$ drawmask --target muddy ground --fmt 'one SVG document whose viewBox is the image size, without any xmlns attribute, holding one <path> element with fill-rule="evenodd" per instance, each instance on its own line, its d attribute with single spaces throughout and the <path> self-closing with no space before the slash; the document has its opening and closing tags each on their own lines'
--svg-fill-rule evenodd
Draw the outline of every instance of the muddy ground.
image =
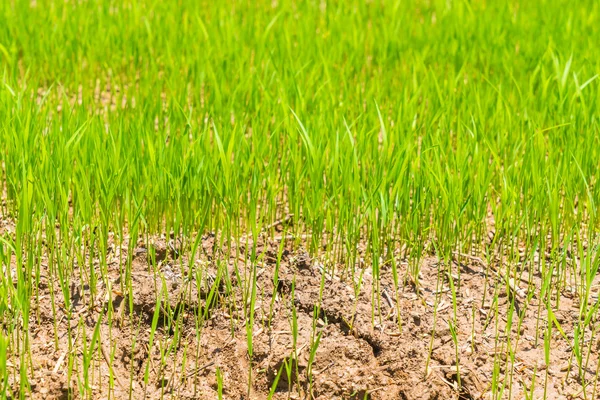
<svg viewBox="0 0 600 400">
<path fill-rule="evenodd" d="M 70 314 L 66 312 L 58 279 L 48 280 L 48 271 L 41 271 L 38 293 L 34 297 L 30 322 L 30 381 L 32 398 L 81 398 L 85 349 L 93 342 L 94 328 L 99 325 L 97 349 L 90 358 L 90 398 L 151 398 L 216 399 L 220 390 L 224 399 L 266 399 L 271 391 L 274 399 L 488 399 L 493 386 L 505 388 L 500 398 L 522 399 L 533 386 L 533 398 L 543 398 L 546 378 L 546 397 L 552 399 L 583 398 L 581 377 L 593 382 L 597 366 L 597 347 L 588 331 L 584 343 L 591 348 L 581 372 L 571 354 L 573 324 L 579 313 L 574 287 L 561 287 L 555 314 L 567 338 L 554 328 L 550 363 L 544 363 L 545 306 L 538 300 L 539 273 L 532 276 L 533 285 L 501 275 L 501 257 L 491 266 L 476 256 L 457 254 L 451 265 L 445 265 L 432 253 L 413 265 L 420 265 L 419 282 L 408 278 L 409 260 L 397 257 L 399 285 L 396 291 L 389 263 L 382 266 L 379 287 L 373 285 L 372 269 L 365 262 L 357 266 L 354 281 L 322 259 L 311 257 L 303 246 L 286 245 L 282 252 L 277 288 L 273 280 L 280 241 L 270 239 L 259 243 L 258 250 L 263 256 L 256 268 L 257 282 L 252 336 L 253 354 L 249 358 L 247 321 L 250 304 L 243 305 L 242 295 L 253 272 L 242 246 L 230 250 L 226 257 L 213 235 L 204 235 L 195 261 L 179 256 L 175 241 L 162 237 L 130 246 L 126 243 L 109 248 L 108 280 L 98 279 L 93 305 L 87 277 L 81 276 L 76 268 L 67 293 L 72 305 Z M 12 366 L 13 388 L 18 393 L 18 355 L 14 351 L 8 365 Z M 451 295 L 449 274 L 456 286 L 456 345 L 451 330 L 455 306 Z M 132 282 L 132 293 L 127 293 L 120 279 L 127 274 Z M 123 259 L 132 256 L 132 271 L 123 272 Z M 515 303 L 513 325 L 507 330 L 510 304 Z M 312 356 L 310 352 L 319 333 L 321 341 Z M 157 324 L 156 334 L 151 338 L 152 323 Z M 295 341 L 292 321 L 298 321 Z M 355 281 L 362 275 L 360 289 Z M 517 312 L 524 317 L 518 325 Z M 217 260 L 225 260 L 219 270 Z M 180 323 L 169 324 L 169 317 Z"/>
</svg>

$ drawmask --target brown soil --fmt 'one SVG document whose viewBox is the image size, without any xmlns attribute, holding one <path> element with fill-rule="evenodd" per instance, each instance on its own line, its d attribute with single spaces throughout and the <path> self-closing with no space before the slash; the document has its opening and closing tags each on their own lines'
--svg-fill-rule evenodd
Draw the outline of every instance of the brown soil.
<svg viewBox="0 0 600 400">
<path fill-rule="evenodd" d="M 357 283 L 339 271 L 332 273 L 332 264 L 309 256 L 302 246 L 283 250 L 277 286 L 273 283 L 279 241 L 262 242 L 257 250 L 264 256 L 256 268 L 257 279 L 251 360 L 248 354 L 247 316 L 250 304 L 243 305 L 242 294 L 253 273 L 243 247 L 230 250 L 231 256 L 224 257 L 213 236 L 206 235 L 195 261 L 178 257 L 177 242 L 157 237 L 150 249 L 140 242 L 132 246 L 131 293 L 125 293 L 120 278 L 127 253 L 127 244 L 109 249 L 108 280 L 98 279 L 93 306 L 88 281 L 76 267 L 68 293 L 73 308 L 70 316 L 66 313 L 58 280 L 49 281 L 47 271 L 41 271 L 39 291 L 34 297 L 30 322 L 30 381 L 32 398 L 57 398 L 80 397 L 85 349 L 92 341 L 95 327 L 99 324 L 99 346 L 90 363 L 90 398 L 148 398 L 217 399 L 221 375 L 223 399 L 266 399 L 273 387 L 273 399 L 488 399 L 492 386 L 505 387 L 502 398 L 523 399 L 535 380 L 533 398 L 544 397 L 544 379 L 548 379 L 547 398 L 583 398 L 581 377 L 593 383 L 597 362 L 597 350 L 595 344 L 581 374 L 570 348 L 579 305 L 571 287 L 560 288 L 556 316 L 569 341 L 554 328 L 550 364 L 544 364 L 545 305 L 541 305 L 541 321 L 536 318 L 540 305 L 536 290 L 540 284 L 538 275 L 534 275 L 532 288 L 518 279 L 508 282 L 494 267 L 473 256 L 457 255 L 451 265 L 443 265 L 433 254 L 420 261 L 419 285 L 405 278 L 395 291 L 390 265 L 383 265 L 379 287 L 373 285 L 372 269 L 367 265 L 355 271 L 356 280 L 362 274 L 362 284 L 357 294 Z M 457 349 L 450 330 L 454 307 L 446 271 L 450 271 L 457 289 L 456 307 Z M 18 351 L 12 348 L 13 386 L 18 395 Z M 216 259 L 227 260 L 228 277 L 218 276 Z M 407 277 L 408 261 L 398 258 L 399 277 Z M 515 303 L 514 323 L 507 329 L 510 304 Z M 318 333 L 321 341 L 311 357 L 311 349 Z M 151 342 L 151 328 L 156 315 L 157 332 Z M 170 328 L 169 317 L 179 321 L 179 329 Z M 156 268 L 149 260 L 151 252 L 156 252 Z M 296 341 L 292 332 L 294 315 L 297 322 Z M 497 292 L 498 305 L 490 304 Z M 517 312 L 524 316 L 519 327 Z M 593 339 L 586 331 L 587 346 Z M 221 283 L 211 292 L 217 278 Z M 185 279 L 190 271 L 194 279 Z"/>
</svg>

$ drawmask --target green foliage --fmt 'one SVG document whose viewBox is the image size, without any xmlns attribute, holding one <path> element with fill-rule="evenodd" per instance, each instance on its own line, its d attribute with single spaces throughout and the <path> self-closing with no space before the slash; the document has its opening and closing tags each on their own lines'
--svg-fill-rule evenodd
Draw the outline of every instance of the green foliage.
<svg viewBox="0 0 600 400">
<path fill-rule="evenodd" d="M 98 285 L 106 281 L 109 236 L 135 247 L 136 239 L 162 234 L 192 238 L 191 259 L 198 253 L 200 235 L 217 231 L 223 248 L 232 241 L 256 242 L 260 232 L 273 236 L 269 225 L 291 214 L 290 236 L 311 235 L 306 244 L 314 256 L 323 252 L 360 293 L 364 271 L 356 269 L 363 255 L 373 277 L 373 316 L 379 313 L 381 271 L 391 265 L 396 303 L 401 284 L 394 251 L 401 248 L 411 261 L 410 279 L 419 287 L 419 260 L 429 251 L 448 261 L 454 252 L 483 254 L 492 216 L 496 232 L 491 247 L 500 254 L 509 253 L 507 272 L 516 264 L 515 243 L 525 243 L 525 263 L 549 248 L 550 260 L 540 262 L 547 326 L 542 338 L 549 363 L 553 328 L 565 335 L 552 310 L 563 281 L 567 247 L 581 259 L 576 272 L 582 299 L 573 347 L 579 365 L 584 361 L 583 331 L 593 325 L 599 305 L 591 293 L 598 266 L 597 247 L 598 161 L 600 157 L 600 58 L 600 4 L 596 2 L 536 1 L 282 1 L 12 0 L 0 2 L 0 220 L 15 221 L 14 231 L 0 231 L 0 354 L 20 358 L 20 393 L 27 392 L 28 327 L 35 311 L 36 286 L 41 274 L 58 282 L 51 303 L 59 302 L 70 318 L 73 271 L 77 270 L 91 290 L 86 307 L 96 307 Z M 253 247 L 251 276 L 243 293 L 248 355 L 253 355 L 258 254 Z M 204 309 L 197 312 L 198 335 L 212 308 L 220 306 L 222 285 L 230 293 L 232 280 L 223 260 L 217 260 L 218 270 Z M 158 293 L 149 338 L 151 349 L 166 307 L 169 327 L 178 333 L 181 317 L 173 318 L 166 300 Z M 121 260 L 121 289 L 131 310 L 131 261 Z M 101 339 L 98 325 L 85 350 L 85 370 L 91 365 Z M 297 352 L 297 317 L 292 290 L 291 328 L 294 333 L 293 353 Z M 276 296 L 283 245 L 279 249 L 272 299 Z M 454 319 L 449 322 L 458 353 L 460 327 Z M 190 265 L 187 279 L 206 280 L 205 271 L 193 272 Z M 449 272 L 455 318 L 457 282 Z M 312 366 L 322 333 L 310 344 Z M 325 234 L 334 240 L 323 251 L 321 239 Z M 0 364 L 1 378 L 15 372 Z M 144 384 L 148 384 L 150 364 L 145 364 Z M 89 254 L 99 260 L 100 270 L 94 268 Z M 284 371 L 290 379 L 292 363 Z"/>
</svg>

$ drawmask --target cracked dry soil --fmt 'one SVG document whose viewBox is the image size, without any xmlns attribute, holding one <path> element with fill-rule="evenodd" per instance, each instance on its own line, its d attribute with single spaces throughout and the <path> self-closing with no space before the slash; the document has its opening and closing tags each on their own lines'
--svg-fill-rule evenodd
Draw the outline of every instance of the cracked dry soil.
<svg viewBox="0 0 600 400">
<path fill-rule="evenodd" d="M 355 270 L 355 281 L 341 273 L 323 274 L 323 264 L 301 248 L 286 247 L 282 253 L 276 288 L 274 281 L 278 242 L 264 242 L 257 247 L 264 256 L 256 268 L 252 361 L 248 355 L 248 333 L 242 296 L 254 271 L 244 259 L 244 247 L 236 249 L 226 257 L 216 247 L 214 235 L 202 238 L 201 251 L 193 263 L 183 257 L 163 238 L 155 239 L 151 252 L 139 241 L 132 253 L 131 271 L 121 271 L 128 244 L 112 245 L 107 280 L 98 280 L 93 307 L 88 283 L 75 270 L 70 289 L 72 311 L 66 314 L 57 281 L 41 274 L 38 297 L 30 322 L 31 376 L 31 398 L 79 398 L 77 387 L 83 385 L 82 366 L 85 344 L 90 344 L 95 325 L 99 324 L 99 343 L 90 365 L 90 398 L 137 398 L 216 399 L 220 390 L 224 399 L 266 399 L 273 388 L 272 399 L 487 399 L 496 370 L 496 381 L 515 399 L 525 398 L 524 391 L 530 389 L 533 380 L 541 383 L 548 372 L 548 398 L 576 398 L 582 396 L 580 376 L 566 367 L 571 353 L 567 341 L 559 335 L 554 338 L 551 365 L 543 365 L 543 341 L 535 343 L 536 331 L 544 330 L 544 324 L 537 324 L 538 301 L 534 295 L 524 299 L 504 294 L 505 282 L 486 273 L 484 266 L 467 258 L 452 263 L 457 275 L 457 351 L 449 327 L 453 308 L 446 271 L 433 254 L 420 261 L 420 286 L 403 279 L 396 292 L 390 268 L 383 265 L 378 286 L 374 285 L 370 267 Z M 565 287 L 557 315 L 572 338 L 572 329 L 566 321 L 576 316 L 578 304 Z M 524 321 L 507 329 L 507 310 L 513 300 Z M 582 373 L 592 378 L 597 358 L 595 349 Z M 408 262 L 398 260 L 398 276 L 407 277 Z M 122 293 L 121 276 L 131 280 L 131 293 Z M 217 251 L 221 260 L 229 260 L 220 277 L 216 265 Z M 511 337 L 514 361 L 507 356 L 506 340 Z M 19 357 L 14 355 L 8 362 L 18 373 Z M 320 343 L 311 356 L 311 345 L 320 333 Z M 538 383 L 533 395 L 542 396 L 543 387 Z M 51 292 L 55 299 L 56 319 L 52 315 Z M 152 322 L 157 322 L 156 334 L 151 338 Z M 297 320 L 297 332 L 294 339 L 292 319 Z M 489 304 L 495 292 L 499 303 Z M 149 262 L 150 254 L 155 253 L 156 263 Z M 363 279 L 359 289 L 357 283 L 359 275 Z M 18 389 L 17 374 L 13 386 Z"/>
</svg>

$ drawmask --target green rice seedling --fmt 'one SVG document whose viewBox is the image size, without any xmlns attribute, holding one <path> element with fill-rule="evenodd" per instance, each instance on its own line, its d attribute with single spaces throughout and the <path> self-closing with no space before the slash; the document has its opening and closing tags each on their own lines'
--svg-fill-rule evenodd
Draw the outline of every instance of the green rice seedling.
<svg viewBox="0 0 600 400">
<path fill-rule="evenodd" d="M 287 372 L 287 358 L 282 364 L 279 369 L 271 385 L 267 398 L 267 400 L 271 400 L 273 397 L 278 386 L 279 381 L 285 368 Z M 288 373 L 288 374 L 288 379 L 292 378 L 290 373 Z"/>
<path fill-rule="evenodd" d="M 309 353 L 309 357 L 307 365 L 307 375 L 309 383 L 309 392 L 312 393 L 313 389 L 313 370 L 312 370 L 316 355 L 317 350 L 319 346 L 322 336 L 322 332 L 318 332 L 315 339 L 311 344 Z"/>
<path fill-rule="evenodd" d="M 433 317 L 432 330 L 429 343 L 428 349 L 428 353 L 427 358 L 425 364 L 425 368 L 423 376 L 428 377 L 430 370 L 430 364 L 433 351 L 434 341 L 435 336 L 437 327 L 438 309 L 441 299 L 442 295 L 443 279 L 440 279 L 440 275 L 443 275 L 438 273 L 436 284 L 436 293 L 433 306 Z"/>
<path fill-rule="evenodd" d="M 157 297 L 156 304 L 154 310 L 151 327 L 150 334 L 148 342 L 148 347 L 149 351 L 152 351 L 155 337 L 161 313 L 162 294 Z M 144 375 L 144 387 L 147 388 L 148 384 L 150 370 L 150 366 L 151 358 L 146 363 Z"/>
<path fill-rule="evenodd" d="M 389 262 L 391 266 L 394 293 L 395 309 L 398 327 L 399 332 L 402 333 L 402 318 L 401 314 L 399 297 L 400 295 L 399 290 L 400 292 L 400 284 L 398 272 L 397 261 L 394 255 L 392 253 L 389 258 Z"/>
<path fill-rule="evenodd" d="M 354 322 L 356 315 L 356 310 L 358 305 L 359 297 L 361 291 L 365 270 L 366 269 L 361 269 L 356 281 L 353 280 L 354 298 L 351 320 L 350 320 L 348 325 L 351 331 L 354 326 Z"/>
<path fill-rule="evenodd" d="M 457 322 L 457 290 L 454 284 L 454 279 L 451 268 L 449 268 L 446 273 L 450 288 L 452 299 L 453 314 L 453 318 L 448 321 L 449 328 L 452 340 L 454 344 L 455 350 L 456 373 L 456 377 L 459 391 L 462 390 L 461 380 L 460 373 L 460 362 L 459 347 L 457 330 L 456 326 Z M 452 264 L 448 262 L 447 265 L 451 266 Z"/>
<path fill-rule="evenodd" d="M 590 396 L 591 398 L 595 398 L 599 374 L 600 372 L 600 363 L 598 363 L 595 370 L 594 381 L 591 396 Z"/>
<path fill-rule="evenodd" d="M 249 319 L 246 322 L 246 331 L 247 349 L 250 365 L 252 365 L 254 351 L 253 344 L 255 309 L 257 294 L 257 274 L 258 262 L 256 262 L 255 247 L 253 244 L 252 257 L 252 269 L 250 279 L 250 283 L 251 287 L 250 291 L 250 295 L 246 303 L 248 304 L 249 309 L 247 314 Z M 248 395 L 249 397 L 252 386 L 252 366 L 248 370 Z"/>
<path fill-rule="evenodd" d="M 223 375 L 220 368 L 217 367 L 216 371 L 217 387 L 217 391 L 218 399 L 221 400 L 223 399 Z"/>
<path fill-rule="evenodd" d="M 296 360 L 291 357 L 284 360 L 284 364 L 286 376 L 288 384 L 288 392 L 292 393 L 293 380 L 295 375 L 297 378 L 297 371 L 295 371 L 294 363 L 295 364 L 296 364 Z"/>
<path fill-rule="evenodd" d="M 83 343 L 83 360 L 82 364 L 83 382 L 83 389 L 86 394 L 86 397 L 91 397 L 92 391 L 90 384 L 90 375 L 94 374 L 90 369 L 93 359 L 101 345 L 100 340 L 100 328 L 103 316 L 102 313 L 95 326 L 90 339 L 86 339 L 85 324 L 82 324 L 83 333 L 82 334 L 84 338 Z"/>
<path fill-rule="evenodd" d="M 273 273 L 273 292 L 271 295 L 271 300 L 269 306 L 268 325 L 271 326 L 273 315 L 273 310 L 276 300 L 278 296 L 279 284 L 279 273 L 283 252 L 285 248 L 286 242 L 285 235 L 286 237 L 286 230 L 283 231 L 282 239 L 279 243 L 275 267 Z"/>
<path fill-rule="evenodd" d="M 513 323 L 513 319 L 515 315 L 515 303 L 517 294 L 512 292 L 507 295 L 509 295 L 510 301 L 506 316 L 506 320 L 505 335 L 507 338 L 505 345 L 506 349 L 506 356 L 505 365 L 510 366 L 509 378 L 509 382 L 513 382 L 512 378 L 513 378 L 515 362 L 515 349 L 518 343 L 519 337 L 519 329 L 520 321 L 517 322 L 517 336 L 513 342 L 512 335 Z M 513 395 L 513 384 L 507 384 L 508 390 L 508 396 L 510 400 Z"/>
<path fill-rule="evenodd" d="M 3 335 L 5 334 L 0 333 L 0 375 L 1 379 L 0 386 L 0 394 L 2 398 L 7 397 L 8 387 L 9 389 L 9 374 L 8 355 L 8 351 L 9 339 Z"/>
<path fill-rule="evenodd" d="M 552 334 L 552 322 L 549 318 L 544 334 L 544 361 L 546 366 L 550 365 L 550 358 Z M 546 370 L 544 377 L 544 399 L 547 395 L 548 385 L 548 367 Z"/>
<path fill-rule="evenodd" d="M 129 372 L 130 372 L 128 385 L 127 387 L 129 391 L 129 400 L 131 400 L 133 395 L 134 368 L 133 366 L 134 362 L 133 357 L 131 357 L 130 364 Z M 134 354 L 135 350 L 137 349 L 138 343 L 137 344 L 139 335 L 140 325 L 138 325 L 132 339 L 130 354 Z"/>
<path fill-rule="evenodd" d="M 202 324 L 206 320 L 209 318 L 211 310 L 218 304 L 218 289 L 221 283 L 223 269 L 221 268 L 217 270 L 217 275 L 211 285 L 206 299 L 204 308 L 199 308 L 198 313 L 199 313 L 198 324 Z M 202 282 L 202 278 L 200 276 L 197 280 L 197 282 Z"/>
<path fill-rule="evenodd" d="M 313 365 L 323 332 L 321 331 L 317 332 L 317 321 L 318 321 L 321 309 L 320 305 L 315 305 L 313 309 L 313 317 L 312 324 L 311 337 L 309 351 L 309 355 L 306 370 L 306 375 L 308 383 L 308 391 L 312 396 L 313 390 Z M 324 274 L 322 274 L 321 294 L 325 280 L 324 278 Z"/>
<path fill-rule="evenodd" d="M 456 367 L 456 376 L 458 387 L 459 392 L 462 388 L 460 373 L 460 366 L 459 353 L 458 338 L 455 324 L 451 319 L 448 323 L 451 336 L 455 347 Z"/>
<path fill-rule="evenodd" d="M 292 383 L 295 382 L 299 385 L 299 375 L 300 377 L 298 362 L 298 336 L 299 332 L 297 315 L 298 311 L 295 303 L 296 299 L 295 295 L 296 279 L 294 275 L 291 286 L 290 298 L 291 316 L 290 323 L 292 344 L 291 342 L 291 354 L 289 358 L 289 362 L 286 366 L 286 373 L 288 380 L 289 390 L 292 391 Z"/>
</svg>

